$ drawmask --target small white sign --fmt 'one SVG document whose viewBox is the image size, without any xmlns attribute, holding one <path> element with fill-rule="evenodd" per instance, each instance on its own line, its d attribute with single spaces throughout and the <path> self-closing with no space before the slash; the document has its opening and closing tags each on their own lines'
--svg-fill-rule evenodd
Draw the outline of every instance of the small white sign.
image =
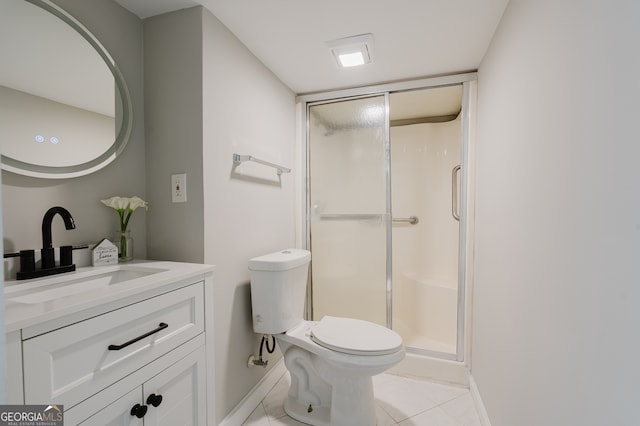
<svg viewBox="0 0 640 426">
<path fill-rule="evenodd" d="M 117 264 L 118 262 L 118 249 L 112 242 L 107 239 L 103 239 L 102 241 L 95 246 L 92 250 L 92 265 L 97 266 Z"/>
</svg>

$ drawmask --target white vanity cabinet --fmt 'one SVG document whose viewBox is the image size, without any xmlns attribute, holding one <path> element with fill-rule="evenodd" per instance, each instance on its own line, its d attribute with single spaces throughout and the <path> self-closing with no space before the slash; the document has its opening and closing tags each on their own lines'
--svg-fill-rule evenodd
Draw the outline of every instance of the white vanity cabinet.
<svg viewBox="0 0 640 426">
<path fill-rule="evenodd" d="M 163 425 L 170 426 L 182 424 L 187 425 L 206 425 L 206 388 L 204 379 L 205 375 L 205 350 L 201 347 L 154 376 L 144 383 L 114 400 L 97 412 L 91 407 L 87 406 L 88 410 L 81 405 L 65 412 L 65 424 L 98 425 Z M 104 404 L 107 398 L 97 395 L 96 405 Z M 86 411 L 96 413 L 85 419 Z M 87 405 L 93 405 L 93 401 L 89 401 Z"/>
<path fill-rule="evenodd" d="M 214 418 L 213 403 L 208 404 L 207 389 L 213 389 L 212 306 L 212 273 L 207 270 L 190 278 L 141 287 L 139 291 L 122 298 L 107 297 L 108 303 L 83 305 L 85 309 L 72 313 L 62 308 L 63 315 L 13 331 L 8 332 L 8 373 L 11 403 L 64 405 L 64 425 L 207 425 L 207 418 Z"/>
</svg>

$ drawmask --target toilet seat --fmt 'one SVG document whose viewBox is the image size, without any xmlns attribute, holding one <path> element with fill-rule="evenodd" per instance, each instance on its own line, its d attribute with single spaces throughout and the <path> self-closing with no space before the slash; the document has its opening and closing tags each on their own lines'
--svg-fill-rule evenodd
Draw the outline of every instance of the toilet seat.
<svg viewBox="0 0 640 426">
<path fill-rule="evenodd" d="M 383 326 L 370 322 L 356 319 L 326 316 L 312 327 L 310 335 L 312 340 L 319 345 L 334 351 L 354 355 L 385 355 L 394 353 L 402 349 L 402 338 L 395 332 Z"/>
</svg>

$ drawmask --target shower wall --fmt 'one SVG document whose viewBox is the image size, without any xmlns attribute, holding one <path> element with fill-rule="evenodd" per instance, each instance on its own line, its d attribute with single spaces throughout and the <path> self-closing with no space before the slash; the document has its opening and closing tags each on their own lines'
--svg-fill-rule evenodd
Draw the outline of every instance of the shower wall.
<svg viewBox="0 0 640 426">
<path fill-rule="evenodd" d="M 391 140 L 392 210 L 394 218 L 417 216 L 419 220 L 418 224 L 393 223 L 393 329 L 400 333 L 408 347 L 454 354 L 456 350 L 457 324 L 459 222 L 452 217 L 453 182 L 452 169 L 460 164 L 461 118 L 460 114 L 455 120 L 442 123 L 426 123 L 391 127 Z"/>
</svg>

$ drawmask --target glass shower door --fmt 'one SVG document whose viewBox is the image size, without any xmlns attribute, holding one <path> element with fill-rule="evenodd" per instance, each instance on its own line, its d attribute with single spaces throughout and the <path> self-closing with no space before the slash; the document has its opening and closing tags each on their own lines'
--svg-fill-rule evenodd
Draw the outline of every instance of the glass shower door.
<svg viewBox="0 0 640 426">
<path fill-rule="evenodd" d="M 467 165 L 470 128 L 469 101 L 469 84 L 463 82 L 440 86 L 412 88 L 356 98 L 328 100 L 307 104 L 307 243 L 312 252 L 311 278 L 308 305 L 308 318 L 318 320 L 327 315 L 359 318 L 389 327 L 401 335 L 409 353 L 463 362 L 465 355 L 467 239 Z"/>
<path fill-rule="evenodd" d="M 308 138 L 309 178 L 309 224 L 310 244 L 313 255 L 311 270 L 312 282 L 312 316 L 315 321 L 326 315 L 356 318 L 387 325 L 388 296 L 390 287 L 390 227 L 388 99 L 386 95 L 375 96 L 314 105 L 309 106 Z"/>
</svg>

